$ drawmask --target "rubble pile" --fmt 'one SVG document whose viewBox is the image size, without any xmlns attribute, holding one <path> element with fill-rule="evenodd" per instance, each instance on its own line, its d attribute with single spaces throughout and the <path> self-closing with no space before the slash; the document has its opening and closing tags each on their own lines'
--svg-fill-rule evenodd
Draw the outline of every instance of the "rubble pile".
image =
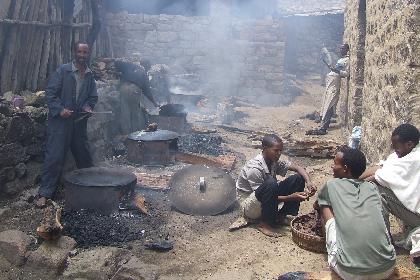
<svg viewBox="0 0 420 280">
<path fill-rule="evenodd" d="M 13 102 L 17 97 L 11 92 L 6 92 L 0 104 L 0 195 L 13 196 L 18 194 L 25 189 L 33 186 L 38 182 L 42 164 L 44 151 L 44 146 L 46 134 L 46 128 L 45 123 L 47 118 L 48 110 L 45 103 L 45 97 L 44 92 L 30 93 L 32 92 L 22 92 L 19 98 L 23 98 L 25 107 L 19 108 L 14 107 Z"/>
</svg>

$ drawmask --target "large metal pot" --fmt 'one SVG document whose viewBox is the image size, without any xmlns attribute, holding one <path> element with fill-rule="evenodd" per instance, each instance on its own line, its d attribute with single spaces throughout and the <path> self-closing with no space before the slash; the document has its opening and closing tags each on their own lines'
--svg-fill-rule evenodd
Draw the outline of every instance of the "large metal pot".
<svg viewBox="0 0 420 280">
<path fill-rule="evenodd" d="M 128 152 L 127 154 L 127 158 L 130 162 L 147 165 L 166 165 L 174 161 L 174 158 L 170 150 L 177 150 L 177 140 L 179 136 L 178 134 L 172 131 L 164 130 L 158 130 L 149 132 L 147 131 L 139 131 L 132 133 L 127 137 L 126 144 Z"/>
<path fill-rule="evenodd" d="M 177 172 L 170 180 L 170 192 L 169 197 L 171 202 L 174 207 L 184 213 L 192 215 L 201 215 L 205 216 L 218 214 L 228 209 L 236 200 L 236 192 L 235 183 L 232 177 L 222 169 L 200 165 L 192 165 Z"/>
<path fill-rule="evenodd" d="M 93 167 L 92 168 L 78 169 L 66 174 L 64 177 L 65 187 L 65 208 L 71 210 L 92 209 L 104 214 L 109 214 L 118 210 L 119 203 L 121 198 L 133 195 L 134 186 L 137 184 L 137 177 L 131 172 L 117 168 Z"/>
</svg>

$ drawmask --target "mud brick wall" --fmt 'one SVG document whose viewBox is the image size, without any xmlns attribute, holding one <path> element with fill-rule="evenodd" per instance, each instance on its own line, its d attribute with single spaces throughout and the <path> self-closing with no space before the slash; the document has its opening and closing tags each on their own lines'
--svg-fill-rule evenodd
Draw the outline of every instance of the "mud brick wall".
<svg viewBox="0 0 420 280">
<path fill-rule="evenodd" d="M 363 112 L 361 121 L 363 130 L 362 147 L 371 161 L 375 161 L 386 156 L 390 151 L 390 134 L 395 127 L 404 122 L 409 122 L 420 128 L 420 2 L 407 0 L 368 0 L 366 7 L 366 38 L 364 51 L 364 85 L 362 89 L 362 102 L 355 100 L 352 94 L 358 90 L 355 86 L 358 75 L 356 71 L 358 67 L 354 47 L 358 45 L 358 22 L 357 17 L 359 12 L 358 1 L 347 0 L 345 39 L 352 45 L 351 61 L 352 75 L 349 86 L 349 104 L 355 105 L 349 110 Z M 354 117 L 350 114 L 350 121 Z"/>
<path fill-rule="evenodd" d="M 120 13 L 116 14 L 108 14 L 106 19 L 111 34 L 114 51 L 114 56 L 139 56 L 147 58 L 156 63 L 163 63 L 168 65 L 172 74 L 194 73 L 199 75 L 203 90 L 211 94 L 231 94 L 251 92 L 281 93 L 285 42 L 283 23 L 278 20 L 258 20 L 242 21 L 226 17 L 188 17 L 172 15 L 150 15 Z"/>
</svg>

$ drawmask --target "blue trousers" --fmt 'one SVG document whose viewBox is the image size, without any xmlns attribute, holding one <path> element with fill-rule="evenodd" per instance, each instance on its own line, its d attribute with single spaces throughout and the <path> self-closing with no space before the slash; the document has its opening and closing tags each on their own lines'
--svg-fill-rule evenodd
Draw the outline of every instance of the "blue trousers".
<svg viewBox="0 0 420 280">
<path fill-rule="evenodd" d="M 295 174 L 286 178 L 285 180 L 278 182 L 274 177 L 270 176 L 264 181 L 262 185 L 258 187 L 255 191 L 255 195 L 257 200 L 261 202 L 262 211 L 262 215 L 261 219 L 267 223 L 274 224 L 278 214 L 285 215 L 297 215 L 299 210 L 300 205 L 300 201 L 285 202 L 283 207 L 278 211 L 278 206 L 279 202 L 277 198 L 279 196 L 286 196 L 292 194 L 296 192 L 300 192 L 304 191 L 305 181 L 303 177 L 299 174 Z"/>
<path fill-rule="evenodd" d="M 58 116 L 48 119 L 47 138 L 45 156 L 41 179 L 41 185 L 39 191 L 39 195 L 48 198 L 52 198 L 57 188 L 57 185 L 63 169 L 67 152 L 70 149 L 76 162 L 77 168 L 87 168 L 93 166 L 93 162 L 89 151 L 89 147 L 87 139 L 87 119 L 75 123 L 73 117 L 66 119 L 64 119 Z"/>
</svg>

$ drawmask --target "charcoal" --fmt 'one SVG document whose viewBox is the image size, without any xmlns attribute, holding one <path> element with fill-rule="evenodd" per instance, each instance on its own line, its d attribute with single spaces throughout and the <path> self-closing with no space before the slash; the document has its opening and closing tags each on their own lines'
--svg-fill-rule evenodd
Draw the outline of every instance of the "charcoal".
<svg viewBox="0 0 420 280">
<path fill-rule="evenodd" d="M 178 146 L 180 151 L 193 153 L 210 155 L 215 156 L 226 154 L 225 150 L 221 146 L 222 141 L 222 137 L 218 135 L 206 134 L 192 134 L 190 135 L 181 136 L 178 141 Z"/>
<path fill-rule="evenodd" d="M 162 222 L 158 220 L 151 220 L 151 216 L 147 216 L 134 212 L 126 212 L 116 213 L 112 215 L 103 215 L 91 210 L 83 210 L 81 211 L 63 211 L 61 221 L 64 227 L 63 234 L 72 237 L 77 241 L 78 247 L 85 248 L 100 246 L 111 246 L 124 247 L 127 242 L 143 239 L 145 232 L 152 233 L 155 222 L 156 223 Z"/>
</svg>

